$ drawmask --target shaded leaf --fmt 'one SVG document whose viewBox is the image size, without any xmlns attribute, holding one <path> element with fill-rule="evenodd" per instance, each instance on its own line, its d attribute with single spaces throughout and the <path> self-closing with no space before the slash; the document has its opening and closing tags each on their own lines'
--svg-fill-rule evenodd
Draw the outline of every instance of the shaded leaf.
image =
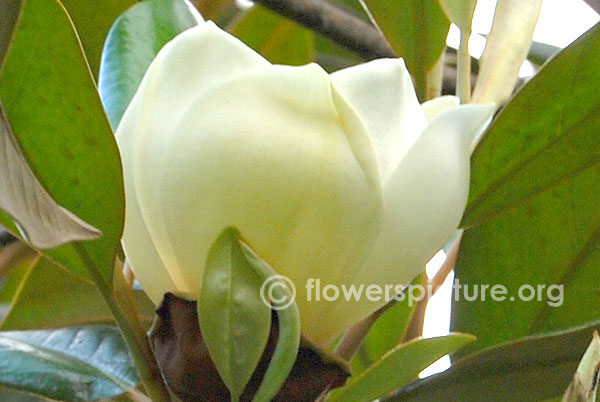
<svg viewBox="0 0 600 402">
<path fill-rule="evenodd" d="M 537 337 L 531 337 L 485 350 L 454 363 L 451 368 L 444 372 L 418 381 L 403 388 L 393 397 L 387 398 L 383 402 L 413 402 L 436 401 L 459 402 L 471 401 L 484 402 L 538 402 L 547 399 L 555 399 L 560 397 L 568 385 L 581 357 L 589 342 L 590 334 L 600 326 L 599 322 L 576 330 Z"/>
<path fill-rule="evenodd" d="M 269 338 L 271 310 L 261 299 L 261 286 L 263 282 L 246 259 L 239 242 L 239 233 L 234 229 L 226 229 L 214 242 L 207 257 L 198 304 L 198 315 L 202 336 L 221 377 L 230 391 L 232 401 L 238 400 L 256 368 Z"/>
<path fill-rule="evenodd" d="M 596 69 L 600 62 L 600 29 L 598 25 L 550 61 L 513 99 L 498 116 L 472 157 L 471 193 L 463 222 L 468 228 L 464 234 L 456 268 L 456 275 L 462 286 L 468 286 L 472 295 L 475 284 L 505 285 L 508 291 L 506 301 L 483 300 L 468 301 L 462 296 L 453 305 L 451 329 L 473 333 L 478 337 L 478 342 L 461 350 L 462 354 L 524 336 L 581 325 L 599 318 L 600 236 L 600 137 L 597 132 L 600 125 L 600 77 Z M 517 294 L 532 285 L 536 290 L 533 301 L 523 301 Z M 545 286 L 540 293 L 537 286 Z"/>
<path fill-rule="evenodd" d="M 0 74 L 0 92 L 7 117 L 21 151 L 38 180 L 56 203 L 102 232 L 102 238 L 81 245 L 91 255 L 103 278 L 110 281 L 122 231 L 124 215 L 124 197 L 119 152 L 105 115 L 92 76 L 68 16 L 58 1 L 24 0 L 24 8 L 7 58 Z M 82 276 L 88 272 L 71 246 L 63 246 L 45 253 L 66 267 Z M 0 224 L 17 233 L 16 227 L 6 214 L 0 214 Z"/>
<path fill-rule="evenodd" d="M 247 45 L 255 50 L 272 63 L 290 65 L 304 65 L 314 60 L 314 34 L 309 30 L 263 7 L 255 7 L 250 10 L 230 29 L 231 33 L 240 39 Z"/>
<path fill-rule="evenodd" d="M 581 360 L 574 375 L 573 379 L 562 398 L 562 402 L 595 402 L 597 389 L 600 376 L 600 337 L 597 331 L 594 331 L 592 340 Z"/>
<path fill-rule="evenodd" d="M 31 171 L 19 149 L 0 103 L 0 155 L 2 155 L 2 168 L 0 172 L 0 208 L 17 220 L 23 232 L 21 233 L 28 243 L 38 249 L 49 249 L 77 240 L 92 240 L 101 236 L 101 232 L 62 207 L 55 202 L 42 186 Z"/>
<path fill-rule="evenodd" d="M 148 67 L 160 49 L 170 40 L 183 31 L 197 25 L 199 16 L 193 13 L 189 3 L 184 0 L 145 0 L 136 4 L 121 15 L 113 24 L 106 40 L 101 62 L 99 80 L 99 89 L 105 109 L 114 130 L 121 118 L 138 87 Z"/>
<path fill-rule="evenodd" d="M 0 3 L 0 13 L 3 17 L 2 22 L 0 25 L 0 69 L 12 38 L 13 31 L 18 19 L 19 14 L 22 4 L 22 0 L 5 0 Z"/>
<path fill-rule="evenodd" d="M 376 363 L 361 374 L 350 378 L 347 385 L 333 392 L 328 401 L 333 402 L 368 402 L 388 394 L 398 388 L 407 384 L 417 377 L 421 371 L 443 356 L 454 351 L 475 340 L 473 336 L 465 334 L 452 334 L 441 337 L 415 339 L 400 345 L 387 353 Z"/>
<path fill-rule="evenodd" d="M 5 387 L 28 392 L 67 402 L 85 402 L 116 396 L 136 386 L 138 381 L 135 370 L 131 364 L 127 349 L 118 330 L 108 326 L 95 326 L 91 327 L 72 327 L 49 331 L 26 331 L 0 332 L 0 384 Z"/>
<path fill-rule="evenodd" d="M 65 326 L 98 323 L 113 323 L 114 319 L 100 294 L 93 284 L 82 278 L 58 266 L 48 259 L 41 257 L 37 262 L 29 268 L 21 285 L 12 303 L 8 314 L 0 327 L 4 330 L 21 330 L 55 328 Z M 136 291 L 137 308 L 143 321 L 149 323 L 154 319 L 154 306 L 141 291 Z M 47 311 L 50 305 L 52 310 Z"/>
<path fill-rule="evenodd" d="M 437 0 L 415 0 L 399 1 L 377 0 L 363 0 L 385 36 L 399 56 L 404 58 L 408 69 L 415 81 L 415 88 L 421 100 L 425 100 L 425 85 L 428 72 L 432 70 L 442 54 L 446 46 L 446 38 L 449 30 L 450 24 Z"/>
</svg>

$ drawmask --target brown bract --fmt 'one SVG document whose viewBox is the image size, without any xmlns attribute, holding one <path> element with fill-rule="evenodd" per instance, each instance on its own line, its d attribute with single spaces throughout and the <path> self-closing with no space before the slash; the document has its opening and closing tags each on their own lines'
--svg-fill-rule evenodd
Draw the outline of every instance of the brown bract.
<svg viewBox="0 0 600 402">
<path fill-rule="evenodd" d="M 229 393 L 224 383 L 221 379 L 205 345 L 199 328 L 196 301 L 188 301 L 167 292 L 157 312 L 156 320 L 150 332 L 150 340 L 159 365 L 167 384 L 173 393 L 184 402 L 221 402 L 230 400 Z M 311 348 L 301 344 L 296 362 L 283 387 L 273 401 L 278 402 L 306 402 L 313 401 L 328 387 L 335 388 L 344 384 L 349 375 L 345 369 L 336 363 L 327 361 Z M 272 318 L 270 337 L 260 362 L 239 401 L 251 401 L 260 384 L 277 343 L 278 331 L 277 315 L 273 313 Z"/>
</svg>

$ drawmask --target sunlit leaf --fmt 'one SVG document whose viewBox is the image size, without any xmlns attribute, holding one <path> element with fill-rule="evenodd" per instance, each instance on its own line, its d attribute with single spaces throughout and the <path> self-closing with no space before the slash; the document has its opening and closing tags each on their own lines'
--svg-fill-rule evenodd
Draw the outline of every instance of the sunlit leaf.
<svg viewBox="0 0 600 402">
<path fill-rule="evenodd" d="M 485 300 L 478 296 L 471 302 L 459 295 L 452 310 L 452 330 L 474 333 L 479 341 L 460 351 L 458 355 L 528 335 L 573 327 L 600 318 L 598 283 L 600 271 L 600 142 L 598 131 L 600 124 L 600 78 L 598 74 L 600 37 L 598 25 L 558 55 L 526 85 L 499 115 L 473 155 L 470 199 L 462 222 L 466 227 L 455 273 L 461 285 L 472 295 L 479 284 L 502 285 L 508 289 L 505 301 Z"/>
</svg>

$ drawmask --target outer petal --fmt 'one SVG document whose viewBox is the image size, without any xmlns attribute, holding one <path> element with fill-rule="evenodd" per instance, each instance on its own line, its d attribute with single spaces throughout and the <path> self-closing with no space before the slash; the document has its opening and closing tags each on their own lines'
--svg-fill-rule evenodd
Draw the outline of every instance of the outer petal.
<svg viewBox="0 0 600 402">
<path fill-rule="evenodd" d="M 133 168 L 133 156 L 136 152 L 136 145 L 144 135 L 152 137 L 170 131 L 196 97 L 201 96 L 214 86 L 249 70 L 271 65 L 267 61 L 236 39 L 220 30 L 211 21 L 199 25 L 179 35 L 162 49 L 150 66 L 127 110 L 116 133 L 123 159 L 126 196 L 126 226 L 124 238 L 124 248 L 134 272 L 154 302 L 159 304 L 165 291 L 175 291 L 173 281 L 178 284 L 182 281 L 180 273 L 169 266 L 171 281 L 161 276 L 153 278 L 150 273 L 157 263 L 163 266 L 152 244 L 163 241 L 166 234 L 155 231 L 150 235 L 145 227 L 145 222 L 134 187 Z M 161 149 L 156 149 L 148 156 L 149 160 L 160 157 Z M 159 262 L 151 263 L 155 259 Z"/>
<path fill-rule="evenodd" d="M 407 285 L 423 268 L 428 259 L 443 246 L 457 228 L 465 208 L 468 195 L 471 143 L 489 123 L 494 110 L 494 105 L 464 105 L 443 113 L 432 122 L 399 165 L 384 189 L 384 218 L 383 229 L 370 257 L 356 283 L 361 284 L 388 284 Z M 370 311 L 379 307 L 383 302 L 370 305 Z"/>
<path fill-rule="evenodd" d="M 304 287 L 308 278 L 318 278 L 327 283 L 334 283 L 358 269 L 357 261 L 364 259 L 378 232 L 382 210 L 381 196 L 374 157 L 365 130 L 346 131 L 339 115 L 328 75 L 316 64 L 303 67 L 268 66 L 222 83 L 209 93 L 203 93 L 189 108 L 177 124 L 164 131 L 157 131 L 150 127 L 142 130 L 144 138 L 138 144 L 135 164 L 136 188 L 139 192 L 145 220 L 170 271 L 179 271 L 178 288 L 194 296 L 198 294 L 205 259 L 211 243 L 226 226 L 236 225 L 253 249 L 280 273 L 289 277 L 298 287 L 297 300 L 301 314 L 304 335 L 316 342 L 325 342 L 350 324 L 347 316 L 330 316 L 335 303 L 307 301 Z"/>
<path fill-rule="evenodd" d="M 124 168 L 124 174 L 126 202 L 126 212 L 125 225 L 122 243 L 129 262 L 138 280 L 144 284 L 144 288 L 149 297 L 155 304 L 159 304 L 162 300 L 164 293 L 168 291 L 173 292 L 177 291 L 175 284 L 157 252 L 141 213 L 133 179 L 133 171 L 132 173 L 134 143 L 140 112 L 140 102 L 132 102 L 133 106 L 129 107 L 120 125 L 119 132 L 130 134 L 119 136 L 119 147 Z"/>
<path fill-rule="evenodd" d="M 428 123 L 419 105 L 410 77 L 402 59 L 380 59 L 339 71 L 331 75 L 331 79 L 335 88 L 352 107 L 359 116 L 370 135 L 377 157 L 382 183 L 385 183 L 403 157 L 416 140 Z"/>
</svg>

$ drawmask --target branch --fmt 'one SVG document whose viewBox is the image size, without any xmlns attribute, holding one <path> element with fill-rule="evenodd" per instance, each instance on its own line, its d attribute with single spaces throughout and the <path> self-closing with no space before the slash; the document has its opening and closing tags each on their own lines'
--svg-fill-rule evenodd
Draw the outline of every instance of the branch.
<svg viewBox="0 0 600 402">
<path fill-rule="evenodd" d="M 312 30 L 321 34 L 342 46 L 357 53 L 368 60 L 379 58 L 396 58 L 395 53 L 380 31 L 370 23 L 359 18 L 350 13 L 323 0 L 254 0 L 255 4 L 259 4 Z"/>
</svg>

